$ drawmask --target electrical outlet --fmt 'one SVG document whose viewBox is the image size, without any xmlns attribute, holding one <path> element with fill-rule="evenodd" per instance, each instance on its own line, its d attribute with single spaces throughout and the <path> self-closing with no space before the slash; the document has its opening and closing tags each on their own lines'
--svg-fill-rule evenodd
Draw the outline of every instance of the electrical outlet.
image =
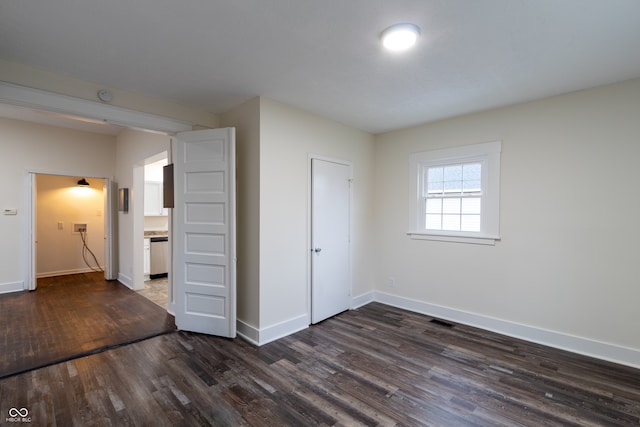
<svg viewBox="0 0 640 427">
<path fill-rule="evenodd" d="M 82 232 L 86 232 L 87 230 L 87 225 L 85 224 L 74 224 L 74 226 L 73 231 L 76 233 Z"/>
<path fill-rule="evenodd" d="M 389 277 L 388 280 L 388 286 L 392 288 L 394 288 L 396 283 L 396 281 L 395 277 Z"/>
</svg>

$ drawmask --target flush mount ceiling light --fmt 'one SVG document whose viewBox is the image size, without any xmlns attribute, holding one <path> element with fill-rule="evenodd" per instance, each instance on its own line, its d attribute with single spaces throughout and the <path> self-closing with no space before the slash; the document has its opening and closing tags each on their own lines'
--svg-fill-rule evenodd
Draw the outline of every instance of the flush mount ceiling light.
<svg viewBox="0 0 640 427">
<path fill-rule="evenodd" d="M 78 179 L 77 184 L 79 186 L 87 186 L 91 185 L 85 180 L 87 179 L 83 178 L 79 180 Z"/>
<path fill-rule="evenodd" d="M 390 26 L 381 33 L 381 37 L 383 45 L 386 49 L 394 51 L 400 51 L 408 49 L 415 44 L 420 33 L 420 29 L 417 25 L 409 23 L 401 23 Z"/>
</svg>

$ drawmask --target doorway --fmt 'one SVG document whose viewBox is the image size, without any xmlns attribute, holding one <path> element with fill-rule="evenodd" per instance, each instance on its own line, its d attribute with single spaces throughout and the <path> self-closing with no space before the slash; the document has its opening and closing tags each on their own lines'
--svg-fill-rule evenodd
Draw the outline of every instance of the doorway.
<svg viewBox="0 0 640 427">
<path fill-rule="evenodd" d="M 165 151 L 145 159 L 143 169 L 143 209 L 141 214 L 143 218 L 144 248 L 144 256 L 142 260 L 142 267 L 136 266 L 143 269 L 143 284 L 137 284 L 133 287 L 138 293 L 167 310 L 171 312 L 169 305 L 170 301 L 169 294 L 171 287 L 169 271 L 170 258 L 169 253 L 171 230 L 169 211 L 164 205 L 163 194 L 164 178 L 163 169 L 168 163 L 169 153 Z"/>
<path fill-rule="evenodd" d="M 349 162 L 326 158 L 312 157 L 310 161 L 311 177 L 310 183 L 311 205 L 311 224 L 310 228 L 311 240 L 311 323 L 317 323 L 351 308 L 351 278 L 350 219 L 352 167 Z"/>
<path fill-rule="evenodd" d="M 27 201 L 28 225 L 27 256 L 25 288 L 29 290 L 36 290 L 38 277 L 48 277 L 80 273 L 90 271 L 101 271 L 106 280 L 114 280 L 112 232 L 112 209 L 111 180 L 107 178 L 74 176 L 68 173 L 49 173 L 27 172 Z"/>
<path fill-rule="evenodd" d="M 105 262 L 105 210 L 104 179 L 42 174 L 36 174 L 36 228 L 36 277 L 41 278 L 89 272 L 104 272 Z"/>
</svg>

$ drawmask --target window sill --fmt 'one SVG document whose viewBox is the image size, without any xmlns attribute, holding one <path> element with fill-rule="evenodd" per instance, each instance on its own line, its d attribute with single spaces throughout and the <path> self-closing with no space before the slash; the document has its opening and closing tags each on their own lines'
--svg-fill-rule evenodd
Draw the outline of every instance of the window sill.
<svg viewBox="0 0 640 427">
<path fill-rule="evenodd" d="M 490 245 L 495 245 L 496 240 L 500 240 L 500 237 L 490 236 L 473 236 L 475 237 L 443 234 L 436 234 L 421 232 L 408 232 L 407 234 L 411 239 L 418 240 L 425 240 L 471 244 Z"/>
</svg>

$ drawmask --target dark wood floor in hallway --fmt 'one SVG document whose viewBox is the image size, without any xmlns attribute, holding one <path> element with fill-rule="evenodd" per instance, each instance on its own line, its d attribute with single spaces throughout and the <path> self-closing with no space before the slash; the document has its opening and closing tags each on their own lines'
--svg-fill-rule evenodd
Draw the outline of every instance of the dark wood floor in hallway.
<svg viewBox="0 0 640 427">
<path fill-rule="evenodd" d="M 37 291 L 12 293 L 0 295 L 0 378 L 105 349 L 175 330 L 174 317 L 160 307 L 118 282 L 105 280 L 102 273 L 94 272 L 38 279 Z"/>
<path fill-rule="evenodd" d="M 237 426 L 332 426 L 374 425 L 429 426 L 503 425 L 514 426 L 595 426 L 636 425 L 640 424 L 640 371 L 513 339 L 462 325 L 449 325 L 431 321 L 429 317 L 374 303 L 340 315 L 288 337 L 257 348 L 240 339 L 233 340 L 182 332 L 169 334 L 0 380 L 0 426 L 11 408 L 27 408 L 32 425 L 67 426 L 187 426 L 210 425 Z"/>
</svg>

